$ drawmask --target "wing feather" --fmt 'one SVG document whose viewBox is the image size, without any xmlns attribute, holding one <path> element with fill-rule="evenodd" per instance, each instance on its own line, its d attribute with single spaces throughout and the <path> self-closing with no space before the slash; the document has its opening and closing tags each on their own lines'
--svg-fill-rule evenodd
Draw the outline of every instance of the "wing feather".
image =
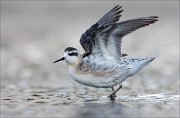
<svg viewBox="0 0 180 118">
<path fill-rule="evenodd" d="M 120 36 L 118 37 L 122 37 L 142 27 L 144 27 L 154 23 L 157 21 L 158 21 L 158 17 L 156 16 L 151 16 L 149 17 L 145 17 L 134 19 L 129 20 L 122 22 L 118 23 L 115 25 L 115 29 L 113 29 L 115 34 L 118 35 Z"/>
<path fill-rule="evenodd" d="M 80 39 L 80 43 L 85 51 L 85 53 L 90 54 L 92 51 L 93 46 L 95 43 L 94 39 L 96 34 L 101 31 L 108 27 L 108 26 L 116 23 L 119 19 L 119 17 L 122 15 L 118 15 L 123 11 L 119 9 L 121 9 L 121 6 L 118 5 L 116 6 L 107 13 L 99 20 L 98 21 L 98 22 L 93 25 L 87 30 L 85 31 L 87 32 L 83 33 Z"/>
<path fill-rule="evenodd" d="M 102 31 L 97 34 L 97 40 L 101 40 L 101 45 L 99 46 L 103 47 L 103 51 L 101 48 L 101 50 L 102 54 L 105 55 L 109 54 L 109 56 L 114 57 L 115 60 L 119 60 L 120 59 L 122 54 L 121 51 L 121 43 L 122 37 L 142 27 L 144 27 L 156 22 L 158 17 L 156 16 L 152 16 L 148 17 L 144 17 L 135 19 L 133 19 L 122 22 L 114 24 L 111 26 Z M 103 45 L 104 45 L 106 46 L 102 46 Z M 104 48 L 105 47 L 105 50 Z"/>
<path fill-rule="evenodd" d="M 87 32 L 83 33 L 80 39 L 80 42 L 82 46 L 85 51 L 85 54 L 89 55 L 89 54 L 105 56 L 103 57 L 106 59 L 110 58 L 116 60 L 120 60 L 120 59 L 122 55 L 121 51 L 121 47 L 122 37 L 142 27 L 144 27 L 154 23 L 158 20 L 158 17 L 156 16 L 145 17 L 133 19 L 122 22 L 116 23 L 119 19 L 121 17 L 120 13 L 124 10 L 121 10 L 122 7 L 118 5 L 117 5 L 107 13 L 99 20 L 87 30 L 85 31 Z"/>
<path fill-rule="evenodd" d="M 103 26 L 103 27 L 113 24 L 118 21 L 121 15 L 119 14 L 124 10 L 120 10 L 122 7 L 118 5 L 116 6 L 102 17 L 97 23 L 98 23 L 100 28 L 101 27 Z"/>
</svg>

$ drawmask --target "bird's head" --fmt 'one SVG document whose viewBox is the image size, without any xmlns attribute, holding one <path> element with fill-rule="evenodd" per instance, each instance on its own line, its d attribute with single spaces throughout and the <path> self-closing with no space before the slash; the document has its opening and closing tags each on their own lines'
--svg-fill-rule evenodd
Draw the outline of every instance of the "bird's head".
<svg viewBox="0 0 180 118">
<path fill-rule="evenodd" d="M 76 49 L 72 47 L 69 47 L 65 49 L 64 52 L 64 56 L 61 58 L 53 62 L 54 63 L 61 61 L 66 61 L 68 65 L 72 65 L 77 64 L 82 62 L 82 56 L 77 49 Z"/>
</svg>

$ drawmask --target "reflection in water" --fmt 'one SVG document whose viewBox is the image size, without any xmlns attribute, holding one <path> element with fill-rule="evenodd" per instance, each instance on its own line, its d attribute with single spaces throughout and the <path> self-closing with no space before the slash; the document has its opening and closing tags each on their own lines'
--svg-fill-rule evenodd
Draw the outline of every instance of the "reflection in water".
<svg viewBox="0 0 180 118">
<path fill-rule="evenodd" d="M 118 96 L 116 101 L 114 102 L 101 101 L 97 101 L 92 103 L 85 103 L 81 106 L 78 105 L 74 112 L 77 117 L 83 117 L 81 118 L 88 117 L 140 117 L 138 116 L 145 117 L 149 116 L 153 117 L 158 116 L 176 117 L 178 116 L 178 112 L 179 106 L 177 105 L 179 102 L 179 95 L 172 95 L 154 94 L 150 94 L 148 95 L 139 95 L 135 97 L 131 96 Z"/>
<path fill-rule="evenodd" d="M 83 117 L 81 118 L 88 117 L 107 117 L 120 116 L 118 117 L 123 116 L 127 116 L 127 112 L 126 114 L 125 109 L 126 111 L 129 107 L 123 104 L 119 103 L 114 103 L 108 102 L 110 103 L 103 103 L 105 104 L 97 103 L 85 103 L 84 106 L 80 107 L 74 111 L 76 111 L 76 116 L 79 117 Z"/>
<path fill-rule="evenodd" d="M 123 1 L 119 2 L 115 1 L 99 2 L 92 1 L 87 2 L 79 1 L 74 2 L 58 1 L 47 2 L 41 1 L 24 2 L 2 1 L 1 10 L 1 29 L 1 36 L 2 40 L 1 45 L 1 54 L 2 58 L 1 71 L 1 116 L 10 117 L 27 117 L 31 116 L 42 117 L 80 117 L 127 117 L 179 117 L 179 44 L 179 16 L 179 6 L 178 1 L 150 1 L 146 2 L 142 1 Z M 111 91 L 105 90 L 85 88 L 74 85 L 75 82 L 68 77 L 66 66 L 62 64 L 56 65 L 51 64 L 55 58 L 60 56 L 65 47 L 69 45 L 82 49 L 78 41 L 82 33 L 107 10 L 118 4 L 122 5 L 124 10 L 122 18 L 119 20 L 123 21 L 131 18 L 152 15 L 158 15 L 160 19 L 158 23 L 142 30 L 139 30 L 124 38 L 124 44 L 122 50 L 131 57 L 155 56 L 158 57 L 150 66 L 125 83 L 123 88 L 119 94 L 115 103 L 110 103 L 108 97 L 103 95 L 108 95 Z"/>
<path fill-rule="evenodd" d="M 74 92 L 65 88 L 59 88 L 61 89 L 48 91 L 44 89 L 39 89 L 32 91 L 18 91 L 18 89 L 13 90 L 16 92 L 9 94 L 12 90 L 6 90 L 2 91 L 2 106 L 3 110 L 2 112 L 2 116 L 28 116 L 33 115 L 41 117 L 50 116 L 75 117 L 82 117 L 80 118 L 89 117 L 103 117 L 107 118 L 116 117 L 148 117 L 146 116 L 153 117 L 179 117 L 179 104 L 180 96 L 176 94 L 172 95 L 168 94 L 152 94 L 130 95 L 118 95 L 116 101 L 112 103 L 107 96 L 98 95 L 96 92 L 93 96 L 93 92 L 89 92 L 89 96 L 86 91 L 80 93 L 80 91 Z"/>
</svg>

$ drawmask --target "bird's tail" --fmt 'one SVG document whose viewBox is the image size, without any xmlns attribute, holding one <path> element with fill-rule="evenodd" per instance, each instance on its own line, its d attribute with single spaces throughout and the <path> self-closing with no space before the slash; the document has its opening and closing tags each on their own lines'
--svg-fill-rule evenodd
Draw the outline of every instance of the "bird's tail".
<svg viewBox="0 0 180 118">
<path fill-rule="evenodd" d="M 148 64 L 155 59 L 155 57 L 152 57 L 148 58 L 143 58 L 141 59 L 137 58 L 139 59 L 134 59 L 134 62 L 132 64 L 133 68 L 132 66 L 132 75 L 133 75 L 138 72 Z"/>
</svg>

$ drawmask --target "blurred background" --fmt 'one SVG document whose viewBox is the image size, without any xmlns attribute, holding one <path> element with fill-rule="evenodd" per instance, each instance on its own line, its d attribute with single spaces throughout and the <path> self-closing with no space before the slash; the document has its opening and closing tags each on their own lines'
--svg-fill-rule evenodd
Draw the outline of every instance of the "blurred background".
<svg viewBox="0 0 180 118">
<path fill-rule="evenodd" d="M 65 48 L 71 46 L 76 47 L 83 54 L 83 50 L 79 42 L 80 37 L 82 33 L 98 20 L 107 12 L 117 4 L 122 5 L 124 10 L 120 19 L 122 21 L 134 18 L 149 16 L 159 16 L 159 21 L 151 25 L 136 31 L 123 38 L 122 51 L 128 54 L 129 57 L 155 57 L 157 58 L 140 72 L 123 83 L 124 87 L 117 95 L 126 94 L 153 94 L 157 93 L 174 94 L 178 94 L 179 90 L 179 1 L 121 1 L 123 2 L 115 1 L 89 1 L 85 2 L 81 1 L 21 1 L 1 1 L 1 79 L 1 90 L 3 91 L 8 90 L 0 96 L 6 96 L 13 94 L 14 91 L 31 91 L 34 89 L 44 89 L 49 90 L 64 87 L 70 88 L 73 90 L 76 88 L 84 88 L 84 86 L 78 84 L 71 79 L 68 73 L 66 63 L 61 63 L 53 64 L 52 62 L 61 57 Z M 99 90 L 87 87 L 88 90 Z M 4 106 L 3 108 L 8 108 Z"/>
<path fill-rule="evenodd" d="M 123 38 L 122 51 L 126 53 L 131 57 L 156 57 L 156 59 L 140 72 L 132 78 L 129 82 L 132 82 L 131 86 L 136 86 L 140 89 L 151 89 L 163 92 L 172 91 L 177 92 L 178 89 L 179 73 L 179 7 L 176 1 L 156 2 L 146 1 L 134 2 L 130 1 L 126 2 L 84 2 L 80 1 L 72 2 L 55 1 L 51 2 L 47 1 L 22 2 L 22 1 L 9 2 L 2 1 L 1 4 L 1 81 L 1 86 L 6 87 L 11 84 L 21 88 L 40 86 L 45 87 L 57 87 L 71 84 L 75 84 L 68 75 L 66 64 L 64 63 L 53 64 L 52 62 L 62 56 L 65 48 L 69 46 L 77 47 L 83 54 L 83 51 L 79 41 L 81 34 L 113 7 L 118 4 L 122 5 L 124 10 L 120 19 L 120 21 L 129 20 L 127 19 L 149 16 L 159 16 L 159 21 L 154 24 L 138 30 Z M 144 87 L 134 84 L 140 80 L 146 84 Z M 50 86 L 49 82 L 53 83 Z"/>
</svg>

